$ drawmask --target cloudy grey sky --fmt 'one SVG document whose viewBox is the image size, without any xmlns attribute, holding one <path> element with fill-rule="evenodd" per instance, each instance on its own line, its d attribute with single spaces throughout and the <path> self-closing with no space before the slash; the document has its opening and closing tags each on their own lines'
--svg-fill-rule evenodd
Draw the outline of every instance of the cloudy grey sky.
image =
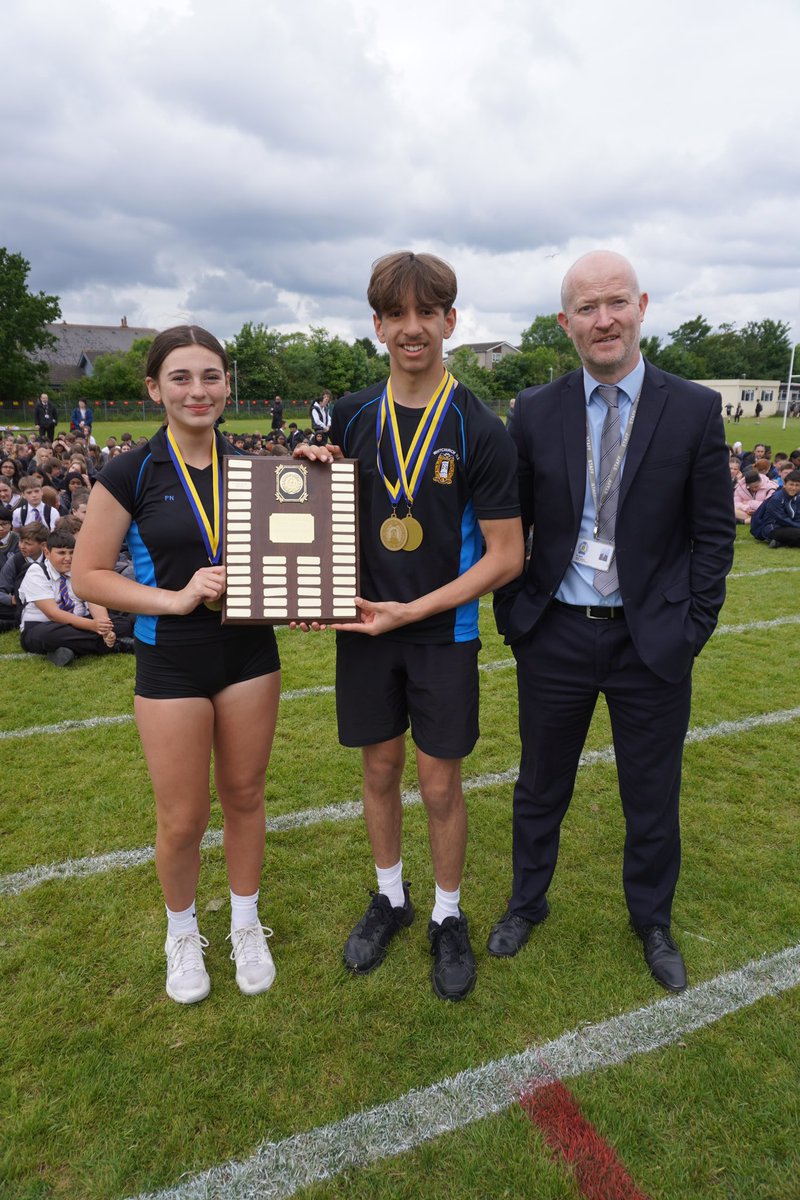
<svg viewBox="0 0 800 1200">
<path fill-rule="evenodd" d="M 365 295 L 371 261 L 390 249 L 430 250 L 451 260 L 459 275 L 459 327 L 451 344 L 497 337 L 515 341 L 536 314 L 556 311 L 560 278 L 575 256 L 600 245 L 629 255 L 652 299 L 644 332 L 663 333 L 701 312 L 714 324 L 772 317 L 791 321 L 800 339 L 800 89 L 796 77 L 800 6 L 796 0 L 764 0 L 756 7 L 715 0 L 605 0 L 409 0 L 402 4 L 344 0 L 4 0 L 0 92 L 0 243 L 31 260 L 31 286 L 59 294 L 65 320 L 159 326 L 194 319 L 226 338 L 251 319 L 289 331 L 319 324 L 349 339 L 373 333 Z"/>
</svg>

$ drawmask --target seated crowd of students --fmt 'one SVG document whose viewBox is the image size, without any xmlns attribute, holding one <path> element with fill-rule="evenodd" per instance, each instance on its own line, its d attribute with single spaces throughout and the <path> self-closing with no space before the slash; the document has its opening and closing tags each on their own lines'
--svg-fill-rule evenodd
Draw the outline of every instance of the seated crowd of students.
<svg viewBox="0 0 800 1200">
<path fill-rule="evenodd" d="M 0 446 L 0 632 L 19 628 L 24 650 L 44 654 L 56 665 L 65 665 L 84 654 L 130 653 L 133 649 L 132 622 L 126 614 L 110 614 L 99 606 L 86 604 L 71 590 L 70 571 L 73 548 L 81 529 L 92 484 L 107 461 L 147 441 L 125 432 L 119 441 L 110 436 L 103 448 L 73 433 L 49 443 L 6 433 Z M 752 535 L 772 548 L 800 546 L 800 450 L 772 455 L 770 447 L 761 442 L 746 452 L 739 441 L 729 448 L 734 507 L 737 522 L 749 525 Z M 301 430 L 294 423 L 268 433 L 226 434 L 234 446 L 246 454 L 288 456 L 301 441 L 326 443 L 327 431 Z M 133 567 L 124 551 L 116 570 L 132 575 Z"/>
<path fill-rule="evenodd" d="M 752 536 L 773 548 L 800 546 L 800 449 L 788 453 L 778 452 L 773 458 L 771 448 L 763 443 L 756 444 L 752 451 L 744 452 L 740 441 L 729 447 L 734 506 L 737 523 L 749 525 Z"/>
<path fill-rule="evenodd" d="M 92 436 L 71 432 L 52 441 L 5 432 L 0 445 L 0 632 L 19 629 L 24 650 L 45 655 L 56 665 L 65 666 L 81 655 L 133 652 L 132 623 L 127 614 L 110 614 L 100 606 L 86 604 L 72 590 L 70 576 L 72 554 L 85 514 L 92 485 L 108 461 L 148 441 L 124 432 L 119 441 L 111 435 L 101 449 Z M 264 436 L 257 432 L 245 434 L 223 432 L 239 451 L 257 455 L 289 455 L 300 442 L 326 444 L 326 430 L 301 429 L 293 422 Z M 124 552 L 116 566 L 121 573 L 133 575 L 131 560 Z"/>
</svg>

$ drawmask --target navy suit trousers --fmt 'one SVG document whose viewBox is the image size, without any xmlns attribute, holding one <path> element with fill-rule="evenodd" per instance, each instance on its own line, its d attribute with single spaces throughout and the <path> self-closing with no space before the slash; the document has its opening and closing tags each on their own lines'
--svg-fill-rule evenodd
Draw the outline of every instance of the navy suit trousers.
<svg viewBox="0 0 800 1200">
<path fill-rule="evenodd" d="M 635 926 L 670 925 L 671 908 L 680 868 L 679 802 L 683 746 L 690 715 L 691 673 L 677 683 L 669 683 L 652 673 L 636 652 L 623 617 L 600 621 L 553 604 L 527 639 L 513 645 L 517 666 L 522 757 L 513 802 L 513 889 L 510 910 L 537 923 L 547 914 L 546 895 L 556 867 L 561 823 L 572 798 L 579 762 L 598 696 L 603 693 L 609 708 L 620 793 L 626 828 L 622 882 L 631 919 Z"/>
</svg>

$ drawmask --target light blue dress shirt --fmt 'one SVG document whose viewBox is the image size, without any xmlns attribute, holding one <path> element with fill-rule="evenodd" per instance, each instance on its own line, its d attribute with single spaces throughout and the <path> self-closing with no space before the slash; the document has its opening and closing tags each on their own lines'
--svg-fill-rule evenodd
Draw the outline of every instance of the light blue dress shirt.
<svg viewBox="0 0 800 1200">
<path fill-rule="evenodd" d="M 555 595 L 557 599 L 565 603 L 586 606 L 622 606 L 622 600 L 619 589 L 604 597 L 593 585 L 594 568 L 571 562 Z M 587 420 L 596 468 L 599 464 L 602 430 L 608 405 L 595 393 L 599 383 L 583 368 Z M 619 398 L 620 432 L 623 437 L 635 397 L 639 394 L 643 383 L 645 366 L 644 361 L 640 356 L 637 366 L 616 385 L 620 390 Z M 594 535 L 595 505 L 590 485 L 587 463 L 585 496 L 580 528 L 579 540 L 592 539 Z M 624 473 L 625 461 L 623 457 L 620 474 Z"/>
</svg>

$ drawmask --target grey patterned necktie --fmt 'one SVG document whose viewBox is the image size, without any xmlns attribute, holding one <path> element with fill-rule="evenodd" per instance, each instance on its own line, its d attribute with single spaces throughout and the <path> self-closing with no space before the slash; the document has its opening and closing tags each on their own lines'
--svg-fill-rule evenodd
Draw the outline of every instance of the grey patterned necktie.
<svg viewBox="0 0 800 1200">
<path fill-rule="evenodd" d="M 620 447 L 619 388 L 613 385 L 601 385 L 596 388 L 597 393 L 607 406 L 602 432 L 597 485 L 598 497 L 602 494 Z M 602 505 L 597 537 L 601 541 L 614 544 L 620 480 L 619 471 L 612 488 Z M 607 596 L 618 589 L 616 555 L 608 571 L 595 570 L 593 585 L 602 596 Z"/>
</svg>

